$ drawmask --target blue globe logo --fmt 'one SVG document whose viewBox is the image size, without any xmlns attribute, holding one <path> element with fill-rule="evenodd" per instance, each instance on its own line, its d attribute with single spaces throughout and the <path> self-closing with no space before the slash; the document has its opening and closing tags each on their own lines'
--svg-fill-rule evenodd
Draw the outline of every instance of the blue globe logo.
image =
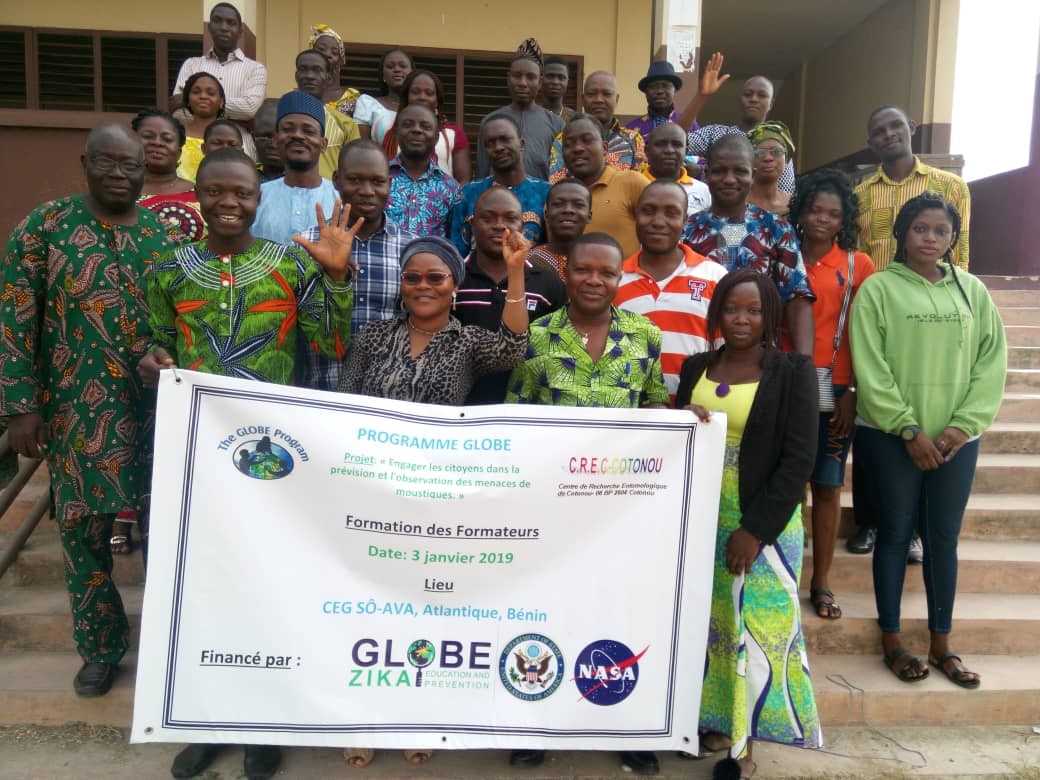
<svg viewBox="0 0 1040 780">
<path fill-rule="evenodd" d="M 242 473 L 254 479 L 267 480 L 281 479 L 289 475 L 293 470 L 294 462 L 290 453 L 282 447 L 272 442 L 269 436 L 265 436 L 259 439 L 244 442 L 237 447 L 233 455 L 235 467 Z"/>
</svg>

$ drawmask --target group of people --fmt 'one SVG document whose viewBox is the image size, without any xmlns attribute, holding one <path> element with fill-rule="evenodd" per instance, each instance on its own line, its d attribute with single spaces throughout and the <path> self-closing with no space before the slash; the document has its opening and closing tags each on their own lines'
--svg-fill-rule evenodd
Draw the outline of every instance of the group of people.
<svg viewBox="0 0 1040 780">
<path fill-rule="evenodd" d="M 696 113 L 726 79 L 719 53 L 706 62 L 699 96 L 681 113 L 673 103 L 680 80 L 667 62 L 653 62 L 638 88 L 647 96 L 647 114 L 623 126 L 615 115 L 619 90 L 614 75 L 598 70 L 586 79 L 578 112 L 565 107 L 566 62 L 544 57 L 533 38 L 522 43 L 505 74 L 512 102 L 481 121 L 474 181 L 466 133 L 443 116 L 444 87 L 400 49 L 385 54 L 379 95 L 365 95 L 338 82 L 346 54 L 340 35 L 320 24 L 295 63 L 298 89 L 266 101 L 266 71 L 236 48 L 242 22 L 233 6 L 218 2 L 209 16 L 213 49 L 184 66 L 172 107 L 188 117 L 147 108 L 127 127 L 106 123 L 90 131 L 82 159 L 88 191 L 41 205 L 14 229 L 2 261 L 0 405 L 18 454 L 48 459 L 81 667 L 73 683 L 81 697 L 107 693 L 129 644 L 129 626 L 112 575 L 112 555 L 132 549 L 132 522 L 146 542 L 154 388 L 163 369 L 173 366 L 247 379 L 434 404 L 530 404 L 686 409 L 708 426 L 723 411 L 728 425 L 700 724 L 702 753 L 727 752 L 719 771 L 750 778 L 755 739 L 816 748 L 822 740 L 801 627 L 802 507 L 810 484 L 813 564 L 809 602 L 820 619 L 842 616 L 830 583 L 846 460 L 855 435 L 855 512 L 871 542 L 884 663 L 906 683 L 926 678 L 929 667 L 900 641 L 899 601 L 914 534 L 922 539 L 931 641 L 927 660 L 956 684 L 972 689 L 981 683 L 949 646 L 957 566 L 956 545 L 982 433 L 995 417 L 1003 392 L 1006 352 L 1002 323 L 983 285 L 967 272 L 968 189 L 957 176 L 926 166 L 910 150 L 914 126 L 901 108 L 883 105 L 867 119 L 867 146 L 879 157 L 879 170 L 855 189 L 840 170 L 824 170 L 794 179 L 792 134 L 768 117 L 774 90 L 761 75 L 744 83 L 737 124 L 697 126 Z M 171 773 L 189 778 L 206 770 L 221 746 L 192 745 L 177 756 Z M 246 746 L 245 776 L 270 777 L 281 761 L 276 746 Z M 621 761 L 640 775 L 659 771 L 654 753 L 625 752 Z M 538 765 L 545 752 L 519 749 L 509 757 L 514 766 Z M 364 767 L 374 752 L 350 749 L 349 763 Z M 408 751 L 409 761 L 425 761 L 428 751 Z"/>
</svg>

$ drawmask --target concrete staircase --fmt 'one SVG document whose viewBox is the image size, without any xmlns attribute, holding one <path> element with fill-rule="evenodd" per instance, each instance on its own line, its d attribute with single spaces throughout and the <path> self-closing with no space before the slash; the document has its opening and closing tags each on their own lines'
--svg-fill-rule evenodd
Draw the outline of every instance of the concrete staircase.
<svg viewBox="0 0 1040 780">
<path fill-rule="evenodd" d="M 993 296 L 1001 307 L 1009 336 L 1010 365 L 1005 400 L 997 423 L 982 439 L 982 454 L 961 537 L 959 584 L 953 646 L 983 678 L 981 690 L 964 691 L 934 672 L 928 680 L 914 685 L 901 684 L 882 664 L 873 601 L 870 556 L 848 555 L 841 540 L 831 579 L 845 616 L 836 622 L 818 619 L 805 601 L 804 625 L 818 700 L 824 724 L 1030 724 L 1040 722 L 1040 291 L 994 290 Z M 77 700 L 70 683 L 80 665 L 71 643 L 71 622 L 63 582 L 61 552 L 53 522 L 44 520 L 0 586 L 0 724 L 27 723 L 46 725 L 78 721 L 127 727 L 130 721 L 136 656 L 129 655 L 112 693 L 98 700 Z M 927 650 L 926 612 L 919 566 L 910 570 L 903 604 L 907 646 L 922 655 Z M 116 573 L 135 632 L 139 624 L 144 575 L 139 552 L 117 560 Z M 42 468 L 0 523 L 0 546 L 47 485 Z M 852 531 L 851 509 L 844 510 L 842 537 Z M 806 559 L 804 588 L 808 586 L 811 553 Z"/>
<path fill-rule="evenodd" d="M 850 493 L 844 493 L 841 537 L 831 573 L 832 588 L 843 610 L 843 619 L 828 622 L 817 617 L 807 599 L 812 557 L 808 549 L 803 570 L 803 622 L 818 701 L 824 724 L 1020 724 L 1040 722 L 1040 290 L 990 289 L 1005 322 L 1010 352 L 1005 398 L 996 424 L 982 436 L 980 457 L 960 539 L 958 589 L 951 646 L 983 680 L 980 690 L 961 690 L 934 669 L 928 680 L 911 685 L 901 682 L 883 666 L 873 596 L 871 556 L 851 555 L 845 551 L 844 538 L 854 532 Z M 903 602 L 903 629 L 907 647 L 924 658 L 928 647 L 927 614 L 920 566 L 909 568 Z"/>
</svg>

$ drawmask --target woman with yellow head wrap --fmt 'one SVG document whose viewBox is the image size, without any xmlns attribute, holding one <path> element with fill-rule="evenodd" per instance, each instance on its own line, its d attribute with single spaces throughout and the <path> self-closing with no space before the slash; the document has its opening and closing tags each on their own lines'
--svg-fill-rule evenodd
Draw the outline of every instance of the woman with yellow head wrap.
<svg viewBox="0 0 1040 780">
<path fill-rule="evenodd" d="M 340 82 L 341 70 L 345 60 L 345 50 L 342 38 L 336 31 L 324 24 L 319 23 L 311 27 L 311 34 L 308 40 L 308 47 L 321 53 L 329 63 L 333 76 L 323 96 L 323 101 L 332 112 L 353 116 L 355 104 L 360 92 L 353 88 L 343 88 Z"/>
<path fill-rule="evenodd" d="M 747 200 L 751 203 L 773 213 L 784 215 L 788 213 L 791 194 L 779 189 L 778 182 L 788 160 L 793 159 L 795 147 L 790 131 L 783 123 L 769 120 L 759 124 L 746 133 L 754 146 L 754 158 L 753 181 Z"/>
</svg>

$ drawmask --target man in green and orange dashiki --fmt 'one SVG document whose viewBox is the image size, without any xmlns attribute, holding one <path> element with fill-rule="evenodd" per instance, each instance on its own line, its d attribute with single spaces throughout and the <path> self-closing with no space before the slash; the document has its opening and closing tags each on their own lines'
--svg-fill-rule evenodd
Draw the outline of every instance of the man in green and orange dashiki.
<svg viewBox="0 0 1040 780">
<path fill-rule="evenodd" d="M 317 243 L 297 236 L 294 240 L 307 250 L 254 237 L 251 230 L 260 200 L 260 177 L 254 163 L 238 149 L 223 148 L 205 157 L 199 167 L 195 186 L 201 212 L 209 227 L 208 239 L 179 248 L 161 259 L 150 278 L 148 296 L 151 309 L 152 348 L 137 367 L 146 388 L 157 385 L 160 370 L 176 365 L 207 373 L 290 385 L 294 375 L 298 327 L 309 346 L 326 359 L 343 360 L 349 339 L 353 299 L 350 258 L 354 237 L 365 221 L 362 217 L 346 230 L 350 207 L 338 202 L 327 224 L 319 203 L 316 207 L 319 236 Z M 181 750 L 170 769 L 174 777 L 192 777 L 204 771 L 225 746 L 197 742 Z M 271 777 L 281 762 L 281 748 L 270 745 L 246 745 L 244 765 L 246 777 Z M 292 133 L 282 136 L 283 143 L 292 145 Z M 305 144 L 296 144 L 299 153 L 306 153 Z"/>
<path fill-rule="evenodd" d="M 207 239 L 180 248 L 164 256 L 156 265 L 148 287 L 152 348 L 138 367 L 146 386 L 155 386 L 160 369 L 174 365 L 201 372 L 291 385 L 296 355 L 297 328 L 302 330 L 309 348 L 329 359 L 343 360 L 349 340 L 353 293 L 350 281 L 349 254 L 353 233 L 336 227 L 346 218 L 337 210 L 328 224 L 315 244 L 299 239 L 304 249 L 257 238 L 251 232 L 260 194 L 256 169 L 239 149 L 223 149 L 205 157 L 195 185 L 200 207 L 210 229 Z M 329 244 L 333 228 L 348 245 Z"/>
</svg>

